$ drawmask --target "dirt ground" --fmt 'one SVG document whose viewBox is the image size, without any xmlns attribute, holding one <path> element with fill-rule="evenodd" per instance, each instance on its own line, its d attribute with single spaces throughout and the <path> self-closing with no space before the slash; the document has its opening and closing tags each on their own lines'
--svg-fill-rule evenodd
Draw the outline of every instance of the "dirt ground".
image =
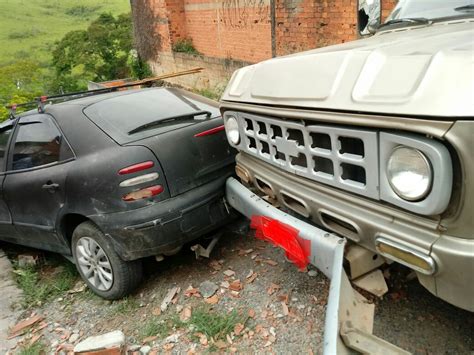
<svg viewBox="0 0 474 355">
<path fill-rule="evenodd" d="M 24 310 L 22 318 L 35 313 L 44 316 L 45 328 L 39 331 L 43 334 L 41 341 L 50 352 L 61 344 L 74 344 L 87 337 L 115 330 L 123 331 L 132 350 L 147 345 L 160 352 L 185 353 L 205 353 L 214 351 L 248 353 L 296 353 L 321 354 L 324 323 L 324 316 L 329 283 L 323 275 L 313 269 L 303 272 L 284 260 L 283 253 L 269 244 L 258 240 L 234 226 L 225 231 L 209 259 L 197 259 L 188 247 L 176 255 L 159 262 L 150 259 L 145 262 L 145 278 L 141 287 L 131 296 L 124 300 L 112 302 L 100 299 L 88 291 L 82 291 L 80 282 L 76 285 L 77 293 L 65 293 L 40 306 L 34 306 Z M 397 267 L 391 272 L 389 293 L 377 301 L 374 333 L 416 354 L 470 354 L 474 349 L 473 335 L 474 325 L 473 314 L 458 309 L 434 297 L 414 281 L 404 283 L 405 271 Z M 216 339 L 204 336 L 199 328 L 199 321 L 211 322 L 217 318 L 230 323 L 230 329 L 227 336 L 216 335 Z M 161 311 L 160 306 L 168 291 L 175 287 L 180 289 L 167 310 Z M 205 282 L 217 289 L 215 295 L 207 300 L 200 296 L 204 291 Z M 23 249 L 15 246 L 0 244 L 14 261 L 16 253 Z M 19 352 L 20 346 L 11 352 Z"/>
</svg>

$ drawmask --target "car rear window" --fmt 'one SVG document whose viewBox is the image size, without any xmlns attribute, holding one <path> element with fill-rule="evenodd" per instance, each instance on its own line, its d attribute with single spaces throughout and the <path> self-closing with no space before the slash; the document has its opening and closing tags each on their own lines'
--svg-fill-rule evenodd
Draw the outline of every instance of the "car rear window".
<svg viewBox="0 0 474 355">
<path fill-rule="evenodd" d="M 217 117 L 221 114 L 217 108 L 198 96 L 181 90 L 161 88 L 153 88 L 124 94 L 100 101 L 87 107 L 84 112 L 94 123 L 120 144 L 123 144 L 145 138 L 172 129 L 176 129 L 178 125 L 189 125 L 196 121 L 192 118 L 173 121 L 171 129 L 170 124 L 157 125 L 145 130 L 132 134 L 128 133 L 148 123 L 164 120 L 172 117 L 191 114 L 197 111 L 211 111 L 211 117 Z M 205 119 L 206 115 L 199 115 L 195 119 Z"/>
</svg>

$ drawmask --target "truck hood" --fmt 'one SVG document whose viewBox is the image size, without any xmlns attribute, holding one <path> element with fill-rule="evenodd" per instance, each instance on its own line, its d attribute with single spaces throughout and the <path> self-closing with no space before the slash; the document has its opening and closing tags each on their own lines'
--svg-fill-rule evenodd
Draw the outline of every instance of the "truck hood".
<svg viewBox="0 0 474 355">
<path fill-rule="evenodd" d="M 276 58 L 243 68 L 235 72 L 222 97 L 222 101 L 227 101 L 317 109 L 398 115 L 442 117 L 474 117 L 474 24 L 472 19 L 442 22 L 424 27 L 413 27 L 381 32 L 370 38 L 318 49 L 283 57 Z"/>
</svg>

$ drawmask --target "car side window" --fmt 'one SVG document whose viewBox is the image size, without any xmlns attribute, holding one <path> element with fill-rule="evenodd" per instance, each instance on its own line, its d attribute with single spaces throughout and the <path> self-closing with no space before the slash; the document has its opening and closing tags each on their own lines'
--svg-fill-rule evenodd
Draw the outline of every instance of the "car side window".
<svg viewBox="0 0 474 355">
<path fill-rule="evenodd" d="M 11 124 L 4 126 L 0 126 L 0 172 L 3 172 L 5 168 L 6 153 L 8 148 L 8 143 L 12 130 L 12 125 Z"/>
<path fill-rule="evenodd" d="M 12 163 L 12 170 L 26 169 L 40 166 L 60 161 L 60 157 L 62 138 L 61 133 L 52 121 L 47 115 L 33 115 L 22 117 L 18 124 L 18 132 L 13 146 Z"/>
</svg>

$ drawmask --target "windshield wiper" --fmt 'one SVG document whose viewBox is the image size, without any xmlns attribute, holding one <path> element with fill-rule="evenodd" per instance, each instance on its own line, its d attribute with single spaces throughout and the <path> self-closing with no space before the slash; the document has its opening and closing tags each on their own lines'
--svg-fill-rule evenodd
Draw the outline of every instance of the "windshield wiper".
<svg viewBox="0 0 474 355">
<path fill-rule="evenodd" d="M 202 111 L 197 111 L 185 114 L 177 115 L 154 121 L 144 124 L 128 132 L 129 135 L 145 130 L 146 130 L 152 127 L 160 125 L 167 122 L 183 119 L 187 119 L 192 118 L 196 116 L 203 115 L 205 114 L 207 118 L 210 118 L 212 114 L 210 111 L 204 110 L 200 110 Z"/>
<path fill-rule="evenodd" d="M 379 29 L 383 27 L 390 26 L 390 25 L 406 23 L 409 24 L 418 24 L 422 25 L 424 24 L 428 25 L 432 23 L 433 22 L 426 18 L 399 18 L 401 19 L 396 19 L 390 20 L 380 25 L 378 28 Z"/>
<path fill-rule="evenodd" d="M 465 11 L 469 12 L 470 11 L 474 11 L 474 4 L 469 4 L 471 5 L 467 5 L 454 8 L 454 11 Z"/>
</svg>

